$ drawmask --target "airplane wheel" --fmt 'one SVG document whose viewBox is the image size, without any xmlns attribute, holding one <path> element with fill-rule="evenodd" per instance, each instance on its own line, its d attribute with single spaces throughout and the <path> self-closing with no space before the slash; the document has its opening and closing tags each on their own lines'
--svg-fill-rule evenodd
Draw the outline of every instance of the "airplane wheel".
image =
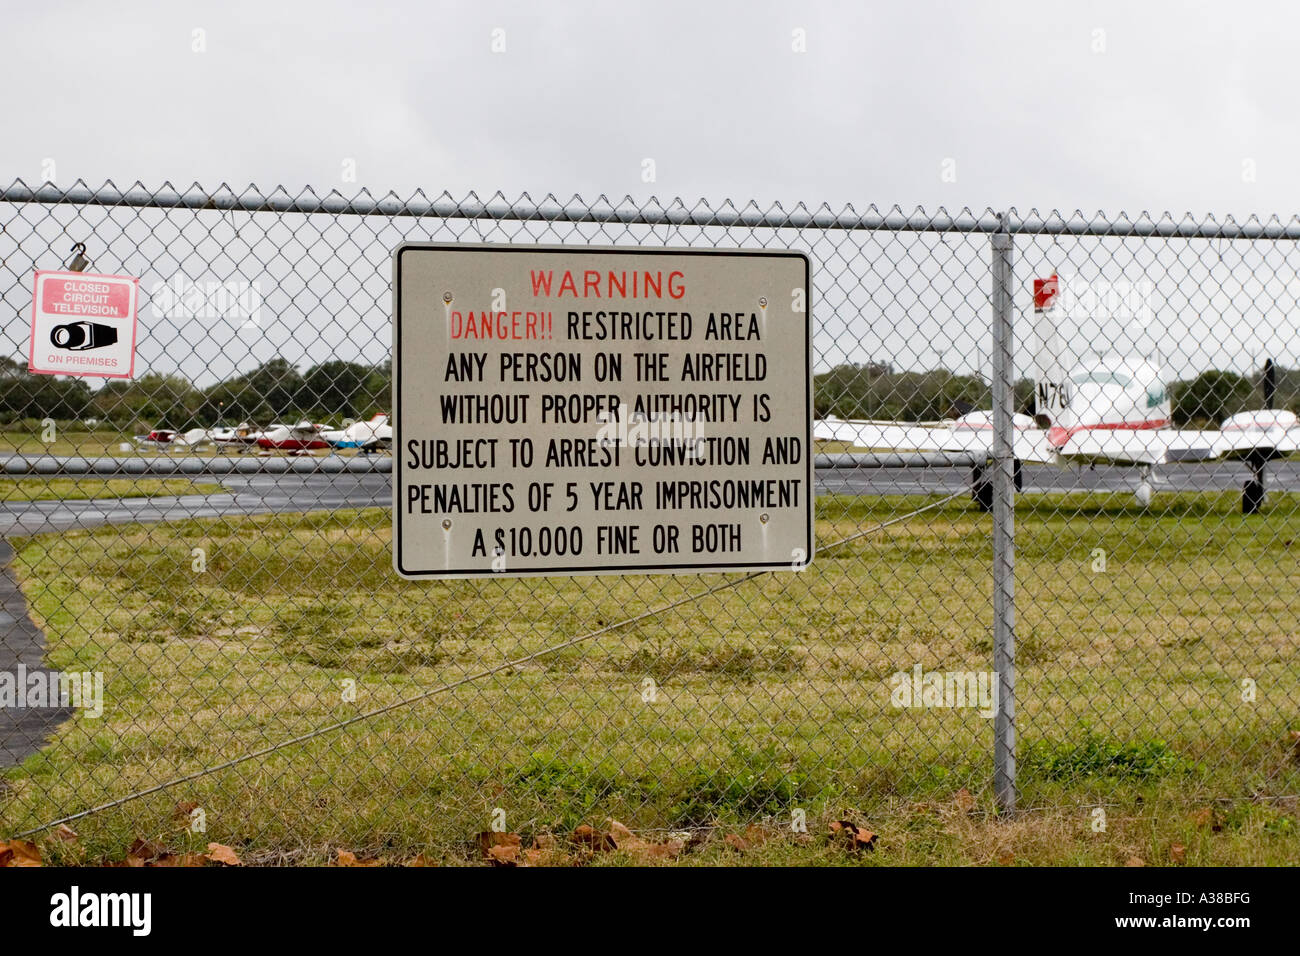
<svg viewBox="0 0 1300 956">
<path fill-rule="evenodd" d="M 1246 483 L 1243 490 L 1242 505 L 1242 513 L 1247 515 L 1257 513 L 1263 507 L 1265 496 L 1263 482 L 1252 480 Z"/>
<path fill-rule="evenodd" d="M 1153 494 L 1153 486 L 1149 480 L 1143 479 L 1139 484 L 1135 492 L 1135 499 L 1141 507 L 1145 508 L 1150 506 Z"/>
<path fill-rule="evenodd" d="M 990 512 L 993 507 L 993 487 L 992 482 L 983 466 L 975 466 L 972 470 L 972 498 L 981 511 Z"/>
</svg>

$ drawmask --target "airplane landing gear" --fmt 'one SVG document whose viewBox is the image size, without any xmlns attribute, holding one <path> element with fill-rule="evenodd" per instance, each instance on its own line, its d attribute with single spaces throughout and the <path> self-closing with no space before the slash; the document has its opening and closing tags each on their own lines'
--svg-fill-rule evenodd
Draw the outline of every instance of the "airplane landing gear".
<svg viewBox="0 0 1300 956">
<path fill-rule="evenodd" d="M 1149 467 L 1144 467 L 1141 471 L 1141 478 L 1137 488 L 1134 493 L 1137 501 L 1144 508 L 1149 506 L 1151 502 L 1153 494 L 1153 485 L 1151 477 L 1151 471 Z"/>
<path fill-rule="evenodd" d="M 1267 459 L 1260 455 L 1252 455 L 1247 461 L 1251 470 L 1251 478 L 1247 480 L 1243 488 L 1242 503 L 1242 514 L 1247 515 L 1254 514 L 1262 510 L 1265 500 L 1264 473 Z"/>
<path fill-rule="evenodd" d="M 986 512 L 991 512 L 993 505 L 993 488 L 991 476 L 984 465 L 975 465 L 972 470 L 971 485 L 971 495 L 979 510 Z"/>
<path fill-rule="evenodd" d="M 985 465 L 976 465 L 972 468 L 971 483 L 971 497 L 981 511 L 990 512 L 993 507 L 993 487 L 991 470 Z M 1013 460 L 1013 473 L 1014 491 L 1021 492 L 1023 485 L 1022 462 L 1018 458 Z"/>
</svg>

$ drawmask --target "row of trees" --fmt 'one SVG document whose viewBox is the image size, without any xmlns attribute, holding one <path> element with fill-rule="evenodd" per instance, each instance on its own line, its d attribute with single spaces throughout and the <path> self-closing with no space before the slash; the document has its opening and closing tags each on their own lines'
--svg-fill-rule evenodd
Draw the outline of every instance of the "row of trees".
<svg viewBox="0 0 1300 956">
<path fill-rule="evenodd" d="M 886 363 L 843 364 L 815 377 L 814 396 L 816 417 L 864 418 L 905 421 L 931 421 L 957 416 L 973 409 L 991 407 L 991 387 L 979 376 L 957 374 L 946 370 L 916 371 L 896 371 Z M 1017 407 L 1028 407 L 1033 401 L 1033 383 L 1026 379 L 1016 384 Z"/>
<path fill-rule="evenodd" d="M 243 421 L 265 424 L 275 420 L 360 418 L 388 409 L 391 399 L 391 361 L 375 367 L 338 360 L 327 361 L 302 372 L 283 358 L 272 359 L 249 372 L 200 390 L 182 376 L 148 373 L 134 380 L 110 380 L 95 391 L 82 379 L 29 374 L 24 363 L 0 357 L 0 423 L 46 417 L 63 420 L 93 418 L 122 427 L 166 425 L 177 429 Z"/>
<path fill-rule="evenodd" d="M 150 373 L 132 381 L 111 380 L 95 391 L 82 379 L 30 374 L 22 362 L 0 357 L 0 425 L 23 419 L 83 420 L 92 417 L 121 427 L 165 425 L 179 429 L 245 420 L 262 424 L 284 419 L 330 420 L 367 417 L 390 406 L 391 360 L 375 367 L 334 359 L 301 372 L 284 358 L 273 359 L 248 372 L 200 390 L 181 376 Z M 866 418 L 929 422 L 991 405 L 990 385 L 980 377 L 941 370 L 897 371 L 885 363 L 843 364 L 815 377 L 815 412 L 818 417 Z M 1174 424 L 1183 427 L 1212 427 L 1239 410 L 1261 407 L 1260 377 L 1212 370 L 1170 386 Z M 1300 369 L 1277 369 L 1276 406 L 1300 413 Z M 1034 382 L 1023 378 L 1016 383 L 1016 404 L 1019 411 L 1033 413 Z"/>
<path fill-rule="evenodd" d="M 974 408 L 991 408 L 991 386 L 979 376 L 961 375 L 944 370 L 917 372 L 896 370 L 884 363 L 844 364 L 815 377 L 815 415 L 905 421 L 931 421 L 959 415 Z M 1179 427 L 1213 428 L 1236 412 L 1262 407 L 1261 375 L 1243 376 L 1229 371 L 1209 370 L 1193 378 L 1172 383 L 1170 390 L 1173 423 Z M 1275 406 L 1300 413 L 1300 369 L 1276 369 Z M 1016 410 L 1028 414 L 1034 412 L 1034 383 L 1026 377 L 1015 382 Z"/>
</svg>

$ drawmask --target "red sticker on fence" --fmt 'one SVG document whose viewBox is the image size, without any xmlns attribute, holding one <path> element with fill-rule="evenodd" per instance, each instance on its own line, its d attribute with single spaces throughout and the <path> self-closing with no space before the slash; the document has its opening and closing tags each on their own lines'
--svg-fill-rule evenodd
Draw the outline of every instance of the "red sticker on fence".
<svg viewBox="0 0 1300 956">
<path fill-rule="evenodd" d="M 134 369 L 139 279 L 134 277 L 51 271 L 39 271 L 35 274 L 32 323 L 29 353 L 29 372 L 86 377 L 132 378 Z"/>
</svg>

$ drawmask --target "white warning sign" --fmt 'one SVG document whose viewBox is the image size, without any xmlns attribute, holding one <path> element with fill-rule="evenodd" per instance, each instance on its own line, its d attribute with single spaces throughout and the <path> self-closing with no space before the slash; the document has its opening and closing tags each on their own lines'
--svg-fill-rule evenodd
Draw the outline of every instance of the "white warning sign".
<svg viewBox="0 0 1300 956">
<path fill-rule="evenodd" d="M 803 569 L 813 556 L 813 475 L 809 259 L 797 252 L 523 246 L 407 244 L 394 252 L 394 566 L 406 578 Z"/>
<path fill-rule="evenodd" d="M 37 271 L 35 275 L 31 332 L 29 348 L 29 370 L 34 373 L 88 377 L 133 378 L 134 367 L 139 279 L 134 277 L 53 271 Z"/>
</svg>

